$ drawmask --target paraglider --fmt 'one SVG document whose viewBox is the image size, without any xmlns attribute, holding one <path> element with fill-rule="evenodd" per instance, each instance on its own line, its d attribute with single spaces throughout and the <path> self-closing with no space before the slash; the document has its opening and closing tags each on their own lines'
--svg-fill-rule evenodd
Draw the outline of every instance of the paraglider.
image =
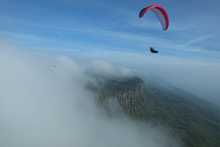
<svg viewBox="0 0 220 147">
<path fill-rule="evenodd" d="M 167 31 L 169 27 L 170 23 L 170 20 L 169 15 L 167 11 L 163 6 L 156 3 L 155 3 L 153 4 L 152 4 L 142 9 L 139 13 L 139 18 L 141 18 L 146 14 L 149 12 L 154 12 L 152 13 L 156 14 L 157 18 L 158 18 L 163 30 L 163 31 Z M 152 47 L 149 48 L 149 49 L 151 53 L 156 54 L 160 52 L 156 50 Z"/>
<path fill-rule="evenodd" d="M 159 20 L 164 31 L 167 31 L 169 27 L 170 23 L 169 15 L 166 9 L 161 5 L 155 3 L 142 9 L 139 14 L 139 18 L 141 18 L 147 13 L 150 11 L 154 13 L 155 13 Z"/>
<path fill-rule="evenodd" d="M 150 47 L 150 52 L 156 54 L 160 52 L 156 50 L 152 47 Z"/>
</svg>

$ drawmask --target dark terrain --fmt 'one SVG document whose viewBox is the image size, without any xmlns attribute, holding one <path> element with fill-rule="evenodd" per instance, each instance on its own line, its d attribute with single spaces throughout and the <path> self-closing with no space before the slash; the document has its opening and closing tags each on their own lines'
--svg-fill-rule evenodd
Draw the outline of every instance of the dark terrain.
<svg viewBox="0 0 220 147">
<path fill-rule="evenodd" d="M 118 113 L 121 112 L 126 114 L 131 118 L 139 121 L 150 122 L 157 126 L 164 126 L 168 128 L 183 142 L 183 146 L 188 147 L 220 147 L 220 112 L 218 107 L 208 102 L 182 90 L 171 86 L 158 84 L 160 82 L 151 82 L 153 81 L 144 82 L 141 78 L 137 77 L 115 78 L 96 78 L 96 82 L 91 82 L 88 86 L 88 88 L 97 94 L 98 105 L 99 105 L 106 110 L 107 114 L 114 116 L 114 113 Z M 115 102 L 118 104 L 115 107 Z"/>
</svg>

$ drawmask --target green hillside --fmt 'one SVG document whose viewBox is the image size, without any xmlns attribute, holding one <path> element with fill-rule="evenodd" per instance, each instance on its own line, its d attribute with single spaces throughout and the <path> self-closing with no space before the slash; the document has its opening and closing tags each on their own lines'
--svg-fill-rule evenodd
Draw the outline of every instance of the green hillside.
<svg viewBox="0 0 220 147">
<path fill-rule="evenodd" d="M 109 111 L 116 108 L 112 106 L 111 101 L 117 101 L 120 107 L 121 112 L 122 111 L 130 117 L 137 120 L 149 122 L 153 122 L 154 125 L 161 125 L 170 128 L 174 134 L 178 136 L 182 141 L 186 147 L 220 147 L 220 115 L 219 110 L 215 105 L 205 101 L 191 94 L 177 88 L 170 86 L 162 86 L 159 84 L 152 82 L 145 82 L 141 79 L 137 77 L 129 77 L 125 78 L 111 78 L 105 79 L 101 78 L 97 78 L 97 84 L 90 84 L 89 88 L 97 93 L 97 101 L 100 106 L 105 108 L 106 112 L 111 113 L 118 113 L 115 111 Z"/>
</svg>

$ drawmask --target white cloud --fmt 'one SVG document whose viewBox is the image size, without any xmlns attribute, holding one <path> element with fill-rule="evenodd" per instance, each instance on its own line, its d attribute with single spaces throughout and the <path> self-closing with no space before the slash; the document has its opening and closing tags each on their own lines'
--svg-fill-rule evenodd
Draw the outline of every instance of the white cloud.
<svg viewBox="0 0 220 147">
<path fill-rule="evenodd" d="M 35 30 L 43 31 L 46 30 L 50 32 L 57 33 L 61 32 L 65 36 L 66 33 L 76 34 L 80 34 L 92 39 L 94 38 L 101 39 L 105 38 L 109 42 L 113 42 L 113 45 L 110 43 L 109 47 L 104 48 L 115 48 L 118 41 L 123 42 L 119 45 L 124 46 L 130 49 L 134 50 L 134 47 L 139 48 L 143 48 L 151 45 L 156 46 L 160 48 L 171 48 L 177 50 L 192 51 L 196 51 L 209 50 L 205 45 L 209 44 L 205 41 L 215 37 L 217 37 L 212 34 L 198 36 L 198 34 L 195 34 L 193 30 L 197 28 L 192 25 L 180 25 L 176 22 L 172 22 L 169 32 L 165 32 L 167 35 L 167 37 L 162 37 L 156 33 L 153 35 L 148 33 L 149 30 L 156 30 L 160 31 L 160 25 L 157 20 L 153 21 L 150 19 L 141 19 L 141 20 L 137 17 L 135 12 L 133 12 L 122 10 L 120 11 L 118 10 L 123 17 L 124 21 L 122 22 L 126 22 L 129 27 L 133 27 L 136 29 L 141 29 L 146 30 L 146 35 L 135 33 L 131 31 L 124 31 L 118 30 L 108 26 L 93 26 L 83 25 L 76 22 L 70 25 L 56 24 L 34 24 L 30 22 L 20 19 L 16 20 L 12 19 L 11 21 L 19 26 L 27 27 L 31 27 Z M 75 42 L 81 42 L 76 38 L 74 43 L 72 40 L 62 40 L 62 37 L 58 38 L 54 38 L 50 36 L 45 37 L 33 31 L 29 33 L 9 31 L 2 31 L 2 38 L 11 38 L 11 40 L 19 42 L 26 42 L 27 46 L 31 44 L 38 45 L 38 48 L 48 48 L 49 44 L 55 44 L 54 47 L 59 46 L 65 46 L 65 48 L 82 48 L 81 44 Z M 100 46 L 97 42 L 91 43 L 91 42 L 86 46 L 94 46 L 98 47 Z M 169 36 L 178 36 L 176 39 Z M 119 26 L 121 24 L 114 24 Z"/>
<path fill-rule="evenodd" d="M 85 89 L 85 84 L 89 78 L 85 73 L 87 66 L 80 61 L 65 56 L 57 57 L 50 56 L 32 55 L 28 53 L 21 53 L 19 50 L 4 46 L 0 46 L 0 65 L 1 70 L 0 83 L 0 87 L 1 91 L 0 96 L 0 126 L 1 130 L 0 135 L 0 145 L 6 147 L 31 147 L 38 146 L 47 147 L 62 146 L 67 147 L 72 146 L 83 147 L 92 146 L 97 147 L 110 146 L 143 147 L 141 146 L 161 147 L 178 146 L 177 141 L 172 138 L 167 131 L 160 128 L 151 127 L 151 125 L 134 122 L 126 118 L 111 119 L 103 116 L 95 104 L 95 95 L 89 91 Z M 87 60 L 87 65 L 91 64 L 92 70 L 102 71 L 103 74 L 116 72 L 119 74 L 121 72 L 115 71 L 114 66 L 106 61 L 102 63 L 101 58 L 92 63 L 93 60 Z M 93 68 L 97 66 L 100 68 Z"/>
<path fill-rule="evenodd" d="M 193 44 L 203 43 L 203 42 L 208 40 L 214 37 L 212 36 L 214 35 L 201 35 L 203 36 L 198 36 L 198 37 L 193 39 L 189 41 L 185 44 L 183 45 L 187 47 L 188 46 L 195 45 Z"/>
</svg>

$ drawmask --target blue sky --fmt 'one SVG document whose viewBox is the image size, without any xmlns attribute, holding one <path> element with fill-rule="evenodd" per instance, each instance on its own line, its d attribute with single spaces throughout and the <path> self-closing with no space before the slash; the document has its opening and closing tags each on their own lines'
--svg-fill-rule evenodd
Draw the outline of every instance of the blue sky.
<svg viewBox="0 0 220 147">
<path fill-rule="evenodd" d="M 205 57 L 220 57 L 220 32 L 219 28 L 220 22 L 220 11 L 219 7 L 220 3 L 218 0 L 211 0 L 207 1 L 203 0 L 140 0 L 112 0 L 110 1 L 102 0 L 36 0 L 0 0 L 0 39 L 14 44 L 21 47 L 36 51 L 65 52 L 101 51 L 118 51 L 145 52 L 149 46 L 154 46 L 159 49 L 163 54 L 180 55 L 184 57 L 191 56 L 201 55 Z M 163 4 L 168 9 L 171 19 L 171 24 L 169 32 L 163 32 L 157 19 L 153 14 L 148 14 L 142 21 L 138 17 L 138 13 L 140 9 L 152 3 L 157 2 Z"/>
</svg>

